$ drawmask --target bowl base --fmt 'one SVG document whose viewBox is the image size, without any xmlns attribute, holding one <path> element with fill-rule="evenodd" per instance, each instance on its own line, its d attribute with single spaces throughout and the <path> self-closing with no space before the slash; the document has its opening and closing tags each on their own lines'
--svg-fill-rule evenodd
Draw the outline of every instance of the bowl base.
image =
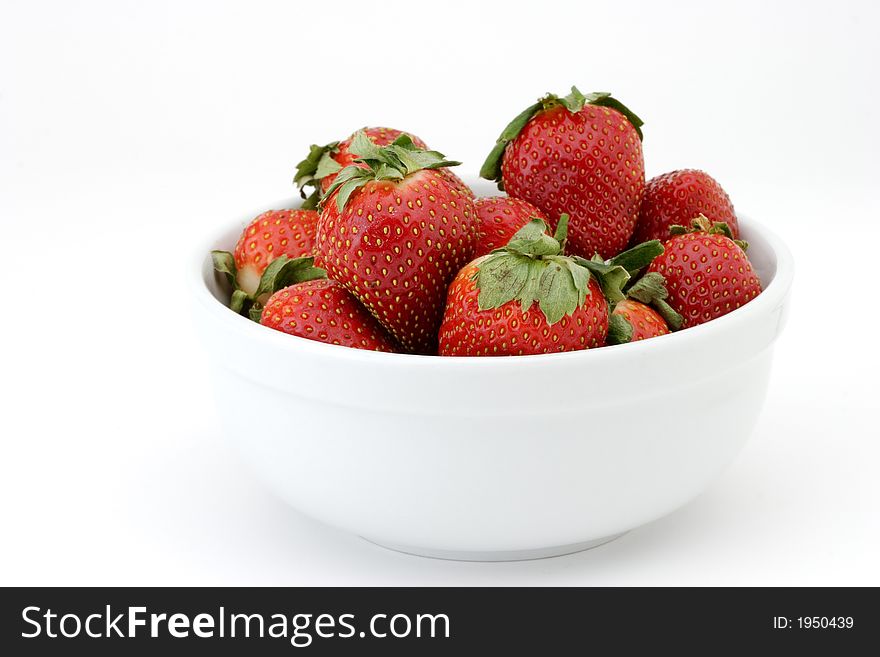
<svg viewBox="0 0 880 657">
<path fill-rule="evenodd" d="M 494 562 L 533 560 L 566 555 L 591 549 L 615 540 L 627 532 L 621 533 L 586 542 L 532 549 L 503 551 L 463 551 L 434 549 L 388 543 L 371 539 L 366 537 L 361 537 L 366 541 L 390 550 L 416 556 L 448 560 L 465 561 Z"/>
</svg>

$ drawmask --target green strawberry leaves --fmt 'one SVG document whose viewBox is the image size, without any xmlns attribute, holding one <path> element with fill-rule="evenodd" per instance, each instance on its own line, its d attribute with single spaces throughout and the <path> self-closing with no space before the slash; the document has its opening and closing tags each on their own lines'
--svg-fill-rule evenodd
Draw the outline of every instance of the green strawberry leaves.
<svg viewBox="0 0 880 657">
<path fill-rule="evenodd" d="M 654 300 L 667 298 L 668 293 L 665 287 L 665 280 L 663 276 L 657 272 L 650 272 L 640 279 L 627 290 L 627 296 L 645 304 L 651 304 Z"/>
<path fill-rule="evenodd" d="M 550 326 L 583 306 L 591 292 L 589 287 L 591 271 L 575 259 L 562 255 L 567 232 L 569 215 L 562 214 L 556 232 L 552 237 L 548 234 L 549 228 L 542 219 L 534 218 L 515 234 L 507 246 L 495 250 L 481 262 L 473 277 L 478 291 L 478 310 L 483 311 L 495 309 L 511 301 L 518 301 L 522 312 L 526 312 L 536 303 Z M 606 270 L 599 278 L 601 284 L 602 276 L 628 278 L 627 271 L 618 266 L 602 265 Z"/>
<path fill-rule="evenodd" d="M 663 275 L 657 272 L 649 272 L 643 276 L 630 287 L 626 291 L 628 297 L 650 306 L 659 313 L 666 323 L 670 330 L 675 331 L 679 330 L 683 323 L 683 317 L 672 308 L 665 300 L 668 296 Z"/>
<path fill-rule="evenodd" d="M 310 256 L 294 258 L 283 255 L 271 261 L 262 275 L 257 289 L 253 296 L 258 299 L 296 283 L 312 280 L 326 278 L 326 270 L 313 266 L 314 258 Z"/>
<path fill-rule="evenodd" d="M 300 194 L 305 201 L 302 205 L 302 209 L 315 209 L 321 196 L 321 188 L 320 183 L 321 179 L 340 170 L 341 166 L 331 157 L 336 151 L 339 142 L 332 142 L 323 146 L 311 144 L 308 156 L 296 165 L 296 172 L 293 180 L 294 184 L 300 188 Z M 311 194 L 306 195 L 306 187 L 313 187 Z"/>
<path fill-rule="evenodd" d="M 630 279 L 629 271 L 620 266 L 604 262 L 597 256 L 592 260 L 588 260 L 575 256 L 573 260 L 596 276 L 603 293 L 611 306 L 626 298 L 623 292 L 623 288 Z"/>
<path fill-rule="evenodd" d="M 676 224 L 670 226 L 669 231 L 671 236 L 686 234 L 691 233 L 704 232 L 710 234 L 718 234 L 728 238 L 736 244 L 745 252 L 749 246 L 747 241 L 739 239 L 734 239 L 732 231 L 726 222 L 711 222 L 704 214 L 700 214 L 691 221 L 691 225 L 688 227 Z"/>
<path fill-rule="evenodd" d="M 637 245 L 615 256 L 609 260 L 609 264 L 618 265 L 626 269 L 631 276 L 635 276 L 638 272 L 649 265 L 657 256 L 661 255 L 664 251 L 662 244 L 659 240 L 650 240 Z"/>
<path fill-rule="evenodd" d="M 571 113 L 578 113 L 588 104 L 610 108 L 620 112 L 634 127 L 640 140 L 644 139 L 641 128 L 644 123 L 638 116 L 608 92 L 595 92 L 585 95 L 573 85 L 570 94 L 562 97 L 549 93 L 517 115 L 504 129 L 480 169 L 480 177 L 498 183 L 499 189 L 503 189 L 501 169 L 501 165 L 507 144 L 514 140 L 537 113 L 555 106 L 562 105 Z"/>
<path fill-rule="evenodd" d="M 244 290 L 237 289 L 232 292 L 229 309 L 238 314 L 244 314 L 250 305 L 250 298 Z M 258 319 L 255 321 L 259 321 L 259 317 Z"/>
<path fill-rule="evenodd" d="M 659 272 L 649 272 L 639 278 L 639 273 L 664 251 L 664 247 L 659 240 L 651 240 L 635 246 L 604 262 L 598 255 L 589 260 L 575 256 L 574 260 L 596 275 L 604 294 L 609 302 L 609 313 L 621 301 L 630 298 L 650 306 L 663 318 L 670 330 L 675 331 L 680 330 L 684 319 L 665 300 L 668 296 L 664 277 Z M 618 344 L 630 342 L 633 331 L 632 327 L 623 316 L 612 314 L 609 318 L 608 344 Z"/>
<path fill-rule="evenodd" d="M 631 324 L 621 315 L 612 313 L 609 317 L 608 331 L 606 340 L 607 344 L 612 345 L 629 343 L 632 339 L 634 330 Z"/>
<path fill-rule="evenodd" d="M 236 268 L 233 254 L 227 251 L 215 250 L 211 252 L 212 261 L 215 271 L 225 275 L 230 284 L 234 286 L 236 283 L 235 279 L 236 273 Z"/>
<path fill-rule="evenodd" d="M 456 161 L 447 160 L 443 154 L 435 151 L 418 148 L 407 134 L 401 135 L 387 146 L 381 147 L 376 146 L 363 131 L 359 131 L 353 138 L 349 151 L 357 156 L 356 162 L 367 166 L 350 165 L 341 170 L 323 198 L 328 198 L 338 190 L 336 200 L 338 211 L 343 210 L 353 192 L 371 181 L 384 180 L 400 180 L 420 170 L 445 168 L 462 164 Z"/>
<path fill-rule="evenodd" d="M 265 269 L 255 292 L 251 296 L 238 286 L 237 273 L 233 254 L 226 251 L 216 250 L 211 252 L 214 269 L 225 277 L 233 289 L 228 307 L 238 314 L 246 315 L 259 323 L 265 301 L 273 294 L 279 290 L 294 284 L 307 281 L 326 278 L 326 270 L 314 266 L 314 258 L 310 256 L 294 258 L 284 255 L 274 259 Z"/>
</svg>

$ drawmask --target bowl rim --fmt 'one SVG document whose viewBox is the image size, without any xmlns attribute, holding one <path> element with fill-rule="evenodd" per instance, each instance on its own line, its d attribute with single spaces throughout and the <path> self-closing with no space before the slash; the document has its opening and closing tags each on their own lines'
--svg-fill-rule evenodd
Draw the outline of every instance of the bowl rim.
<svg viewBox="0 0 880 657">
<path fill-rule="evenodd" d="M 518 367 L 548 363 L 572 362 L 583 358 L 595 363 L 608 358 L 619 358 L 626 354 L 636 358 L 645 351 L 681 346 L 683 340 L 690 340 L 728 329 L 735 330 L 737 324 L 749 321 L 751 317 L 773 312 L 782 304 L 791 286 L 794 270 L 792 254 L 781 238 L 774 232 L 748 216 L 737 212 L 737 219 L 747 232 L 758 233 L 768 246 L 777 267 L 771 281 L 755 299 L 719 318 L 687 329 L 646 340 L 591 349 L 543 354 L 492 356 L 446 356 L 380 352 L 335 345 L 287 334 L 267 328 L 241 315 L 234 313 L 213 295 L 204 278 L 211 250 L 215 248 L 218 236 L 241 229 L 249 219 L 228 222 L 210 238 L 201 241 L 190 260 L 189 281 L 194 300 L 218 322 L 224 322 L 227 329 L 240 333 L 249 339 L 261 340 L 268 346 L 292 354 L 302 354 L 329 359 L 412 368 L 500 368 L 516 363 Z M 272 207 L 291 207 L 290 198 L 277 203 Z"/>
</svg>

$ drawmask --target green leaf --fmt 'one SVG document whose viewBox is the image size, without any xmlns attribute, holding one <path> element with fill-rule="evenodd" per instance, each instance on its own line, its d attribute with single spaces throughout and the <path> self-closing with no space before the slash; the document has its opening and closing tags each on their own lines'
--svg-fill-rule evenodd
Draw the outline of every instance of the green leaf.
<svg viewBox="0 0 880 657">
<path fill-rule="evenodd" d="M 611 345 L 628 343 L 631 341 L 633 333 L 633 327 L 622 315 L 616 314 L 612 314 L 609 318 L 609 322 L 607 338 L 607 343 Z"/>
<path fill-rule="evenodd" d="M 358 178 L 354 178 L 344 183 L 340 188 L 337 197 L 337 208 L 339 212 L 342 212 L 352 193 L 357 189 L 364 186 L 369 180 L 365 177 L 360 177 Z"/>
<path fill-rule="evenodd" d="M 503 250 L 533 257 L 537 256 L 554 255 L 561 253 L 561 244 L 546 233 L 550 229 L 545 222 L 539 218 L 533 218 L 527 224 L 517 231 Z"/>
<path fill-rule="evenodd" d="M 419 149 L 414 143 L 410 135 L 405 133 L 401 133 L 391 144 L 397 146 L 404 148 L 408 150 L 414 150 Z"/>
<path fill-rule="evenodd" d="M 569 258 L 560 258 L 560 260 L 564 260 L 565 264 L 568 268 L 573 282 L 578 293 L 578 307 L 582 306 L 591 292 L 589 288 L 589 284 L 591 276 L 589 270 L 579 265 L 573 260 Z"/>
<path fill-rule="evenodd" d="M 601 288 L 604 295 L 610 304 L 615 304 L 624 299 L 625 295 L 621 290 L 630 278 L 629 274 L 623 267 L 617 266 L 612 266 L 605 274 L 597 277 Z"/>
<path fill-rule="evenodd" d="M 332 156 L 330 152 L 325 152 L 318 164 L 314 176 L 315 179 L 320 180 L 328 176 L 339 172 L 343 168 Z"/>
<path fill-rule="evenodd" d="M 553 238 L 545 234 L 541 234 L 537 239 L 527 240 L 512 238 L 505 248 L 506 250 L 526 256 L 546 256 L 560 254 L 560 244 Z"/>
<path fill-rule="evenodd" d="M 352 165 L 346 167 L 337 175 L 332 184 L 327 190 L 325 194 L 322 198 L 322 202 L 329 197 L 338 189 L 352 180 L 363 178 L 370 175 L 368 171 L 360 167 Z"/>
<path fill-rule="evenodd" d="M 626 297 L 622 290 L 625 285 L 629 280 L 630 276 L 626 269 L 618 265 L 612 265 L 599 261 L 588 260 L 576 256 L 572 259 L 577 263 L 586 268 L 595 275 L 605 297 L 612 306 L 620 301 L 624 300 Z"/>
<path fill-rule="evenodd" d="M 586 104 L 593 104 L 595 105 L 602 101 L 602 100 L 611 96 L 610 92 L 591 92 L 585 96 Z"/>
<path fill-rule="evenodd" d="M 355 134 L 349 147 L 349 152 L 364 160 L 377 159 L 380 157 L 380 147 L 376 146 L 370 138 L 366 134 L 364 130 L 358 130 Z"/>
<path fill-rule="evenodd" d="M 276 281 L 280 272 L 290 260 L 289 256 L 283 255 L 271 261 L 262 274 L 259 284 L 252 297 L 258 299 L 264 295 L 270 295 L 276 291 Z"/>
<path fill-rule="evenodd" d="M 508 143 L 516 138 L 531 118 L 545 106 L 539 101 L 525 109 L 519 114 L 505 127 L 489 155 L 481 167 L 480 176 L 485 179 L 497 182 L 501 182 L 501 163 L 504 151 Z"/>
<path fill-rule="evenodd" d="M 236 268 L 233 254 L 229 252 L 220 250 L 213 250 L 211 254 L 213 266 L 216 271 L 227 276 L 228 281 L 234 286 L 236 285 Z"/>
<path fill-rule="evenodd" d="M 676 331 L 682 328 L 683 322 L 683 317 L 678 313 L 665 301 L 661 299 L 656 299 L 650 304 L 662 317 L 671 331 Z"/>
<path fill-rule="evenodd" d="M 530 262 L 527 258 L 519 257 L 515 255 L 502 253 L 488 258 L 480 265 L 477 282 L 477 286 L 479 290 L 478 301 L 479 310 L 485 310 L 497 308 L 519 296 L 531 272 Z"/>
<path fill-rule="evenodd" d="M 627 290 L 627 296 L 645 304 L 650 304 L 656 300 L 662 300 L 668 298 L 668 292 L 665 286 L 665 279 L 662 274 L 655 272 L 650 272 L 646 274 Z"/>
<path fill-rule="evenodd" d="M 230 309 L 237 313 L 242 314 L 246 305 L 250 303 L 250 299 L 247 294 L 242 290 L 236 289 L 232 294 L 230 302 Z"/>
<path fill-rule="evenodd" d="M 385 164 L 383 164 L 375 171 L 375 180 L 401 180 L 405 175 L 398 169 Z"/>
<path fill-rule="evenodd" d="M 541 219 L 533 216 L 530 221 L 517 231 L 512 238 L 512 240 L 532 241 L 540 239 L 541 236 L 545 236 L 550 227 Z"/>
<path fill-rule="evenodd" d="M 263 308 L 261 304 L 255 302 L 248 311 L 248 315 L 251 320 L 260 324 Z"/>
<path fill-rule="evenodd" d="M 540 295 L 539 288 L 541 279 L 545 266 L 542 260 L 527 258 L 529 270 L 527 278 L 517 298 L 523 313 L 527 312 L 531 308 L 532 304 L 538 301 Z"/>
<path fill-rule="evenodd" d="M 659 240 L 651 240 L 633 247 L 608 260 L 608 264 L 621 266 L 625 269 L 632 275 L 647 266 L 658 256 L 664 252 L 664 248 Z"/>
<path fill-rule="evenodd" d="M 311 145 L 308 156 L 298 164 L 293 183 L 300 188 L 300 194 L 304 201 L 301 207 L 305 209 L 316 209 L 321 198 L 321 179 L 338 171 L 341 167 L 332 157 L 338 150 L 338 142 L 332 142 L 323 146 Z M 306 190 L 307 186 L 315 189 L 307 195 Z"/>
<path fill-rule="evenodd" d="M 576 113 L 582 109 L 588 98 L 579 91 L 576 86 L 572 86 L 570 95 L 558 98 L 558 102 L 568 109 L 569 112 Z M 597 96 L 597 94 L 590 94 L 590 97 Z"/>
<path fill-rule="evenodd" d="M 302 187 L 313 180 L 319 163 L 325 153 L 335 147 L 338 144 L 336 142 L 323 146 L 311 144 L 308 156 L 296 165 L 296 171 L 293 181 L 295 185 Z"/>
<path fill-rule="evenodd" d="M 271 295 L 280 290 L 296 283 L 312 280 L 326 278 L 326 270 L 314 266 L 314 257 L 310 256 L 294 258 L 283 255 L 274 260 L 269 264 L 261 277 L 258 287 L 254 294 L 254 298 L 258 299 L 264 295 Z"/>
<path fill-rule="evenodd" d="M 559 218 L 556 230 L 554 234 L 554 238 L 560 245 L 560 251 L 564 250 L 565 243 L 567 236 L 569 221 L 570 216 L 566 213 L 562 213 Z"/>
<path fill-rule="evenodd" d="M 538 291 L 539 295 L 538 304 L 548 323 L 552 325 L 559 321 L 564 316 L 572 314 L 578 307 L 578 294 L 568 268 L 557 262 L 552 261 L 547 263 L 539 282 Z"/>
</svg>

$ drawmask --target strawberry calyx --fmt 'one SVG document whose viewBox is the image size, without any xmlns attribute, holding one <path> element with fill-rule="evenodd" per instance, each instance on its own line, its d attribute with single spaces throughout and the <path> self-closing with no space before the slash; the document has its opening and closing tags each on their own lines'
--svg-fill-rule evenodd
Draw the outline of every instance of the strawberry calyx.
<svg viewBox="0 0 880 657">
<path fill-rule="evenodd" d="M 589 286 L 591 271 L 573 258 L 562 255 L 567 234 L 569 215 L 562 214 L 555 233 L 551 236 L 549 226 L 540 218 L 534 218 L 516 233 L 507 245 L 493 251 L 482 259 L 472 277 L 478 290 L 478 310 L 483 311 L 492 310 L 514 300 L 518 301 L 524 314 L 536 303 L 551 326 L 583 306 L 591 293 Z M 621 267 L 609 267 L 611 276 L 629 276 Z M 598 279 L 602 286 L 602 275 Z"/>
<path fill-rule="evenodd" d="M 351 165 L 342 169 L 328 189 L 321 202 L 329 198 L 337 190 L 336 202 L 338 210 L 342 211 L 353 192 L 371 181 L 392 180 L 399 181 L 416 172 L 427 169 L 437 169 L 460 165 L 458 161 L 447 160 L 442 153 L 417 147 L 409 135 L 402 134 L 389 145 L 382 147 L 376 146 L 367 136 L 363 130 L 356 132 L 348 151 L 357 156 L 355 162 L 366 164 L 366 167 Z"/>
<path fill-rule="evenodd" d="M 668 296 L 668 292 L 663 275 L 657 272 L 649 272 L 636 281 L 625 290 L 626 299 L 632 299 L 652 308 L 662 317 L 670 331 L 676 331 L 680 329 L 683 323 L 683 317 L 672 308 L 665 300 Z M 633 334 L 633 327 L 627 319 L 619 314 L 611 314 L 609 318 L 608 344 L 620 344 L 630 342 Z"/>
<path fill-rule="evenodd" d="M 651 307 L 662 317 L 672 332 L 680 329 L 684 319 L 665 301 L 668 296 L 664 278 L 661 274 L 652 272 L 639 277 L 640 273 L 658 256 L 664 252 L 664 248 L 660 240 L 650 240 L 632 247 L 608 260 L 603 260 L 596 254 L 590 261 L 575 255 L 575 260 L 595 274 L 609 303 L 609 323 L 608 344 L 619 344 L 629 342 L 633 334 L 633 328 L 623 316 L 612 314 L 616 305 L 626 299 L 633 299 Z"/>
<path fill-rule="evenodd" d="M 624 289 L 640 271 L 649 265 L 655 257 L 663 253 L 663 247 L 659 240 L 652 240 L 635 246 L 608 260 L 604 260 L 596 253 L 590 261 L 579 256 L 574 256 L 574 260 L 584 267 L 590 270 L 597 278 L 611 307 L 626 298 Z"/>
<path fill-rule="evenodd" d="M 748 247 L 748 242 L 740 239 L 735 239 L 729 225 L 725 222 L 711 222 L 704 214 L 700 214 L 691 221 L 691 225 L 688 227 L 676 224 L 670 226 L 669 230 L 670 236 L 680 235 L 694 233 L 704 233 L 721 235 L 728 238 L 740 247 L 743 251 L 747 251 Z"/>
<path fill-rule="evenodd" d="M 294 258 L 283 255 L 271 261 L 262 274 L 256 291 L 251 295 L 240 288 L 237 278 L 237 271 L 233 254 L 227 251 L 215 250 L 211 252 L 214 269 L 225 276 L 233 289 L 229 306 L 234 312 L 247 316 L 254 321 L 259 322 L 265 301 L 275 292 L 290 285 L 311 280 L 327 278 L 326 270 L 314 266 L 314 257 L 310 256 Z"/>
<path fill-rule="evenodd" d="M 315 209 L 321 197 L 321 189 L 320 182 L 325 177 L 343 169 L 332 157 L 338 152 L 339 141 L 335 141 L 322 146 L 311 144 L 308 156 L 296 165 L 296 171 L 293 182 L 300 190 L 301 197 L 305 199 L 302 205 L 302 209 Z M 314 188 L 310 194 L 306 195 L 306 187 Z"/>
<path fill-rule="evenodd" d="M 644 139 L 641 127 L 644 123 L 637 115 L 608 92 L 593 92 L 585 95 L 573 85 L 570 94 L 563 96 L 549 93 L 517 115 L 503 130 L 481 168 L 480 177 L 499 183 L 499 189 L 502 189 L 501 163 L 506 146 L 517 137 L 526 125 L 538 112 L 562 105 L 571 113 L 578 113 L 587 104 L 611 108 L 621 113 L 634 127 L 640 140 Z"/>
</svg>

